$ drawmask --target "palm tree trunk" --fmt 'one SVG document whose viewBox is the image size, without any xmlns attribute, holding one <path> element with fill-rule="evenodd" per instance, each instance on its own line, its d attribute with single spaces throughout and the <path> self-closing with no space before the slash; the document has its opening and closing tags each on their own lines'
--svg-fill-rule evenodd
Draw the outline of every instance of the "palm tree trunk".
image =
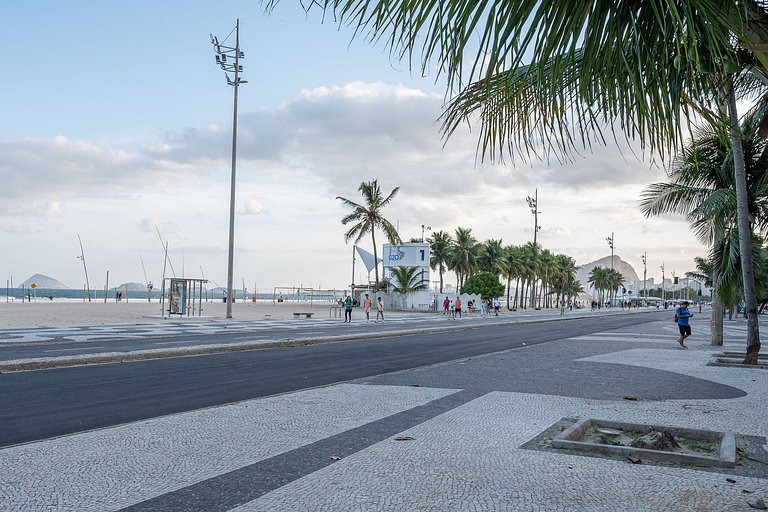
<svg viewBox="0 0 768 512">
<path fill-rule="evenodd" d="M 516 309 L 518 308 L 518 299 L 519 293 L 521 286 L 521 280 L 519 277 L 517 280 L 517 284 L 515 294 L 513 305 L 513 308 Z"/>
<path fill-rule="evenodd" d="M 378 266 L 377 247 L 375 239 L 375 229 L 372 228 L 371 231 L 373 247 L 374 260 L 375 268 L 374 266 L 375 274 L 375 282 L 374 291 L 378 292 L 380 283 L 379 278 Z"/>
<path fill-rule="evenodd" d="M 507 277 L 506 296 L 506 306 L 508 311 L 510 308 L 510 295 L 511 289 L 510 291 L 511 285 L 511 277 Z"/>
<path fill-rule="evenodd" d="M 748 319 L 746 356 L 743 364 L 757 364 L 757 359 L 760 348 L 759 329 L 757 313 L 757 304 L 752 257 L 751 238 L 751 229 L 748 208 L 748 201 L 744 155 L 741 142 L 741 135 L 736 108 L 736 102 L 732 75 L 728 75 L 728 110 L 730 126 L 730 132 L 734 162 L 734 178 L 736 189 L 738 231 L 746 314 Z"/>
<path fill-rule="evenodd" d="M 443 271 L 442 263 L 438 268 L 439 273 L 440 285 L 440 294 L 443 294 L 443 275 L 444 269 Z"/>
<path fill-rule="evenodd" d="M 711 345 L 716 346 L 723 346 L 723 326 L 724 306 L 722 302 L 718 297 L 715 291 L 712 298 L 711 325 Z M 712 281 L 713 287 L 716 291 L 717 284 L 719 280 L 719 273 L 717 269 L 717 265 L 712 265 Z M 717 238 L 714 242 L 716 247 L 721 243 L 722 235 L 718 233 Z"/>
</svg>

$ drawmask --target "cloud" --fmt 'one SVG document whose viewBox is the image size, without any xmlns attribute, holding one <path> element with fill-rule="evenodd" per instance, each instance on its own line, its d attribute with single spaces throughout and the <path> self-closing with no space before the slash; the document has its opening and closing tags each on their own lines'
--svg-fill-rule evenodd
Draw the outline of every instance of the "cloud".
<svg viewBox="0 0 768 512">
<path fill-rule="evenodd" d="M 165 186 L 179 180 L 190 180 L 195 173 L 181 163 L 156 158 L 152 159 L 144 155 L 111 146 L 105 142 L 71 140 L 61 135 L 50 140 L 32 139 L 0 139 L 0 177 L 8 203 L 3 215 L 39 215 L 45 213 L 57 213 L 66 200 L 101 197 L 130 198 L 152 187 Z"/>
<path fill-rule="evenodd" d="M 137 226 L 139 230 L 144 233 L 148 233 L 154 235 L 159 231 L 164 236 L 175 234 L 179 233 L 179 226 L 176 222 L 170 221 L 163 221 L 159 218 L 153 218 L 151 219 L 145 218 L 140 220 Z"/>
<path fill-rule="evenodd" d="M 266 212 L 264 205 L 259 201 L 253 198 L 244 201 L 242 209 L 238 210 L 238 213 L 242 215 L 260 215 Z"/>
<path fill-rule="evenodd" d="M 402 186 L 404 202 L 412 203 L 414 212 L 429 213 L 424 200 L 482 195 L 486 191 L 511 190 L 543 184 L 576 190 L 613 187 L 626 183 L 645 183 L 663 173 L 638 160 L 627 148 L 596 147 L 594 153 L 555 168 L 541 162 L 519 163 L 517 167 L 478 162 L 475 134 L 460 128 L 446 144 L 437 121 L 443 109 L 443 97 L 398 85 L 355 82 L 346 85 L 305 90 L 276 109 L 245 112 L 240 116 L 238 138 L 238 183 L 267 182 L 292 186 L 307 179 L 326 193 L 348 196 L 354 194 L 360 182 L 377 178 L 386 187 Z M 145 192 L 228 178 L 231 146 L 231 128 L 214 124 L 165 133 L 164 140 L 150 141 L 133 150 L 115 147 L 104 141 L 75 141 L 62 136 L 49 140 L 27 139 L 0 139 L 0 174 L 7 196 L 19 206 L 23 202 L 40 201 L 44 211 L 55 201 L 60 205 L 70 199 L 100 196 L 130 199 Z M 240 211 L 246 215 L 258 211 L 246 205 Z"/>
<path fill-rule="evenodd" d="M 349 248 L 343 244 L 340 220 L 346 211 L 336 197 L 359 198 L 359 183 L 377 178 L 385 194 L 398 185 L 401 191 L 386 213 L 388 219 L 399 224 L 404 239 L 421 236 L 421 224 L 453 233 L 457 226 L 472 228 L 477 239 L 502 238 L 505 244 L 521 244 L 532 240 L 533 219 L 524 199 L 538 188 L 540 201 L 539 240 L 547 248 L 587 261 L 606 255 L 605 236 L 616 230 L 619 249 L 637 255 L 646 249 L 660 253 L 673 244 L 694 255 L 702 252 L 682 221 L 664 218 L 644 219 L 637 207 L 638 194 L 646 183 L 665 179 L 664 170 L 637 159 L 628 147 L 600 147 L 561 166 L 535 161 L 512 166 L 478 161 L 476 134 L 462 127 L 447 142 L 442 139 L 438 120 L 444 105 L 442 97 L 399 85 L 355 82 L 346 85 L 305 90 L 273 109 L 243 111 L 239 120 L 237 174 L 237 254 L 257 254 L 258 258 L 238 260 L 243 275 L 253 274 L 261 284 L 290 284 L 293 278 L 309 281 L 312 273 L 305 264 L 307 251 L 321 247 L 329 253 L 323 281 L 345 283 Z M 156 226 L 170 243 L 174 257 L 219 273 L 227 244 L 231 146 L 231 126 L 224 123 L 176 129 L 136 147 L 121 147 L 107 141 L 79 141 L 64 137 L 49 139 L 0 139 L 0 177 L 6 197 L 0 227 L 6 233 L 28 233 L 43 230 L 66 241 L 83 226 L 89 227 L 101 246 L 148 247 L 157 252 Z M 277 256 L 263 252 L 264 245 L 285 246 L 287 232 L 293 238 L 289 248 Z M 92 229 L 94 218 L 99 218 L 100 230 Z M 119 237 L 119 243 L 107 243 L 109 236 Z M 111 253 L 105 262 L 121 257 Z"/>
</svg>

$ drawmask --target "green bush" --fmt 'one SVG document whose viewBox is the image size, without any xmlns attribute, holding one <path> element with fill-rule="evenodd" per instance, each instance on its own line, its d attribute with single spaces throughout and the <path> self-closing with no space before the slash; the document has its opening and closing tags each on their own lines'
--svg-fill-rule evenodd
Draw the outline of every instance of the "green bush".
<svg viewBox="0 0 768 512">
<path fill-rule="evenodd" d="M 492 299 L 504 295 L 504 286 L 499 281 L 497 276 L 488 272 L 483 272 L 470 277 L 465 283 L 463 288 L 461 289 L 461 293 L 472 294 L 480 294 L 483 300 Z"/>
</svg>

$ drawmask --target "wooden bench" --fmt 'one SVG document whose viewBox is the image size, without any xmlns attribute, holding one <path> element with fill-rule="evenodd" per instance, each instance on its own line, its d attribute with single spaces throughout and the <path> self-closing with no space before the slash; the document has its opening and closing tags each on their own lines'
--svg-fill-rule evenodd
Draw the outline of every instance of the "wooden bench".
<svg viewBox="0 0 768 512">
<path fill-rule="evenodd" d="M 308 312 L 310 313 L 302 312 L 294 312 L 293 315 L 296 318 L 298 318 L 302 316 L 302 315 L 306 317 L 304 318 L 312 318 L 312 317 L 314 313 Z"/>
</svg>

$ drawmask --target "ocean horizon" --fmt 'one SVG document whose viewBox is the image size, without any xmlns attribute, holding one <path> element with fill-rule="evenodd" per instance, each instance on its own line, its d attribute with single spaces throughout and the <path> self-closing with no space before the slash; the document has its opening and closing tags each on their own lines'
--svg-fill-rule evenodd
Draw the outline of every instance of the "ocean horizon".
<svg viewBox="0 0 768 512">
<path fill-rule="evenodd" d="M 0 301 L 28 299 L 40 301 L 54 301 L 58 299 L 70 301 L 74 300 L 87 301 L 88 299 L 86 290 L 80 289 L 13 288 L 0 289 Z M 111 288 L 106 291 L 107 301 L 115 301 L 117 292 L 122 292 L 121 300 L 141 300 L 145 301 L 149 298 L 153 301 L 159 300 L 161 296 L 160 290 L 154 289 L 149 293 L 145 290 L 118 290 Z M 202 301 L 223 301 L 225 294 L 220 288 L 209 290 L 203 290 Z M 287 302 L 304 301 L 308 302 L 311 298 L 307 293 L 283 294 L 277 294 Z M 91 301 L 104 301 L 105 295 L 104 289 L 97 290 L 93 289 L 89 291 Z M 265 293 L 255 293 L 257 301 L 272 301 L 274 297 L 273 292 Z M 317 302 L 334 301 L 336 298 L 316 295 L 311 299 Z M 242 290 L 236 289 L 235 294 L 236 301 L 242 301 Z M 252 301 L 253 293 L 246 292 L 247 299 Z"/>
</svg>

